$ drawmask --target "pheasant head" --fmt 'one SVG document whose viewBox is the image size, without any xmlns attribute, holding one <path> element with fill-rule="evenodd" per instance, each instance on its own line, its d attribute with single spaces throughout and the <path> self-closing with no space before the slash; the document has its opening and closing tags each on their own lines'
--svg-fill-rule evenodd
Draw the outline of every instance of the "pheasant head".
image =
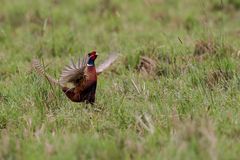
<svg viewBox="0 0 240 160">
<path fill-rule="evenodd" d="M 91 51 L 93 52 L 88 53 L 88 59 L 87 66 L 95 66 L 94 62 L 98 55 L 99 54 L 95 51 Z"/>
</svg>

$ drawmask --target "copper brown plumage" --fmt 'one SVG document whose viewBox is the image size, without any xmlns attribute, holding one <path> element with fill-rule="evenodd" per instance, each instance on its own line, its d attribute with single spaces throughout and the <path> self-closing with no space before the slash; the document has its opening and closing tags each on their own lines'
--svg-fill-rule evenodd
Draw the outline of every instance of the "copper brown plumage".
<svg viewBox="0 0 240 160">
<path fill-rule="evenodd" d="M 96 68 L 94 62 L 98 55 L 95 50 L 87 55 L 81 60 L 79 58 L 76 64 L 71 59 L 71 63 L 64 68 L 62 72 L 59 80 L 56 80 L 46 73 L 41 63 L 36 59 L 35 58 L 32 62 L 32 66 L 36 71 L 36 72 L 44 77 L 52 84 L 60 86 L 62 90 L 69 99 L 74 102 L 84 102 L 93 104 L 95 101 L 95 95 L 97 84 L 97 76 L 101 73 L 113 63 L 117 58 L 117 54 L 111 54 L 108 59 L 103 62 L 100 66 Z M 72 88 L 67 87 L 66 84 L 67 84 L 69 83 L 74 84 Z"/>
</svg>

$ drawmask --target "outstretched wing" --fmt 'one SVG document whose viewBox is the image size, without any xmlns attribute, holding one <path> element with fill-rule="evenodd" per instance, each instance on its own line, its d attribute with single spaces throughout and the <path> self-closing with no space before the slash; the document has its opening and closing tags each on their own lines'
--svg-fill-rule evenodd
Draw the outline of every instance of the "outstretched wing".
<svg viewBox="0 0 240 160">
<path fill-rule="evenodd" d="M 118 55 L 115 53 L 114 53 L 110 55 L 102 64 L 97 67 L 96 71 L 98 75 L 100 74 L 106 69 L 117 59 Z"/>
<path fill-rule="evenodd" d="M 73 83 L 75 86 L 82 83 L 85 79 L 86 75 L 85 77 L 84 71 L 87 64 L 87 60 L 88 60 L 87 56 L 82 59 L 83 60 L 78 59 L 78 62 L 75 64 L 71 58 L 71 60 L 70 65 L 67 65 L 63 70 L 61 74 L 59 82 L 61 83 L 59 84 L 65 85 L 67 83 Z"/>
</svg>

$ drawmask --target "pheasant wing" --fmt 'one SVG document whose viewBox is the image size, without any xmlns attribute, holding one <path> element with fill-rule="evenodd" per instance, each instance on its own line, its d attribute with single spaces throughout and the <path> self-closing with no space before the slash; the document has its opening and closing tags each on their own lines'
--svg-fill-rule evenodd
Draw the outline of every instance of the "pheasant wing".
<svg viewBox="0 0 240 160">
<path fill-rule="evenodd" d="M 61 83 L 59 84 L 65 85 L 67 83 L 71 83 L 75 86 L 82 83 L 85 78 L 86 77 L 84 72 L 87 62 L 87 57 L 84 57 L 81 61 L 80 58 L 76 64 L 75 64 L 71 58 L 71 60 L 70 65 L 67 65 L 63 70 L 61 74 L 59 82 Z"/>
<path fill-rule="evenodd" d="M 98 75 L 100 74 L 106 69 L 117 59 L 118 55 L 115 53 L 114 53 L 110 55 L 102 64 L 97 67 L 96 71 Z"/>
</svg>

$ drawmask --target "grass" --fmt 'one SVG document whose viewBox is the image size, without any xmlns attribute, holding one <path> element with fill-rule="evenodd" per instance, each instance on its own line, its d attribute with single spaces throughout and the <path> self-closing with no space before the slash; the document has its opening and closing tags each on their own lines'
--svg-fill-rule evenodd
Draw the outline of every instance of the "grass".
<svg viewBox="0 0 240 160">
<path fill-rule="evenodd" d="M 240 13 L 238 0 L 214 0 L 210 1 L 174 0 L 134 0 L 130 1 L 110 0 L 84 0 L 80 1 L 74 0 L 65 1 L 57 0 L 48 1 L 44 0 L 1 0 L 0 13 L 0 159 L 213 159 L 238 159 L 240 151 L 239 135 L 240 131 L 240 110 L 239 43 L 239 21 Z M 59 76 L 61 70 L 71 57 L 77 58 L 94 49 L 100 53 L 96 63 L 100 64 L 107 56 L 109 52 L 116 51 L 120 53 L 120 58 L 111 68 L 99 77 L 95 106 L 69 102 L 58 88 L 52 89 L 46 81 L 35 74 L 30 67 L 31 59 L 36 58 L 43 59 L 47 68 L 47 72 L 55 77 Z M 156 62 L 155 72 L 148 75 L 140 73 L 138 67 L 142 56 L 149 57 Z"/>
</svg>

